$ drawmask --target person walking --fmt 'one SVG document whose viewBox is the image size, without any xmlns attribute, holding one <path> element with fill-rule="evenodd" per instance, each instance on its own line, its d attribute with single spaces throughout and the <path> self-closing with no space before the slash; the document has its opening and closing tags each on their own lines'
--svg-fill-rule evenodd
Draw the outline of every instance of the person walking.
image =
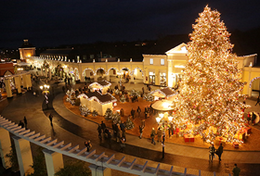
<svg viewBox="0 0 260 176">
<path fill-rule="evenodd" d="M 139 137 L 141 140 L 142 137 L 144 126 L 140 125 L 139 127 L 139 131 L 140 133 Z"/>
<path fill-rule="evenodd" d="M 162 160 L 164 158 L 165 150 L 165 145 L 163 141 L 161 145 L 162 145 Z"/>
<path fill-rule="evenodd" d="M 145 126 L 145 119 L 142 119 L 141 124 L 144 128 Z"/>
<path fill-rule="evenodd" d="M 217 150 L 216 153 L 218 155 L 219 159 L 220 162 L 221 160 L 221 156 L 223 152 L 223 147 L 221 142 L 220 145 Z"/>
<path fill-rule="evenodd" d="M 234 176 L 239 176 L 240 172 L 240 168 L 238 168 L 236 163 L 233 165 L 235 166 L 232 171 L 233 175 Z"/>
<path fill-rule="evenodd" d="M 131 114 L 131 115 L 134 120 L 135 116 L 135 111 L 132 107 Z"/>
<path fill-rule="evenodd" d="M 255 107 L 258 103 L 260 106 L 260 96 L 257 97 L 257 101 L 255 105 Z"/>
<path fill-rule="evenodd" d="M 102 120 L 101 122 L 101 127 L 103 134 L 104 132 L 105 128 L 106 130 L 106 125 Z"/>
<path fill-rule="evenodd" d="M 138 115 L 138 117 L 140 117 L 141 109 L 138 105 L 137 111 Z"/>
<path fill-rule="evenodd" d="M 85 146 L 87 147 L 87 152 L 91 151 L 90 150 L 91 147 L 92 149 L 92 143 L 91 145 L 90 140 L 89 140 L 85 142 Z"/>
<path fill-rule="evenodd" d="M 53 122 L 52 124 L 53 117 L 51 113 L 49 114 L 49 118 L 52 128 L 53 126 Z"/>
<path fill-rule="evenodd" d="M 209 153 L 210 151 L 210 156 L 209 157 L 210 161 L 213 161 L 213 159 L 215 152 L 215 148 L 213 143 L 209 148 L 210 149 Z"/>
<path fill-rule="evenodd" d="M 158 127 L 157 132 L 157 142 L 161 142 L 162 136 L 162 131 L 160 127 Z"/>
<path fill-rule="evenodd" d="M 148 108 L 146 106 L 144 111 L 145 117 L 146 120 L 148 117 Z"/>
<path fill-rule="evenodd" d="M 25 115 L 24 117 L 24 121 L 23 119 L 25 127 L 27 130 L 27 120 Z"/>
<path fill-rule="evenodd" d="M 156 129 L 152 128 L 151 137 L 152 139 L 151 143 L 155 145 L 156 145 L 155 140 L 154 141 L 155 136 L 156 132 L 155 134 L 155 130 Z"/>
<path fill-rule="evenodd" d="M 124 109 L 122 107 L 120 111 L 120 116 L 123 117 L 124 117 Z"/>
</svg>

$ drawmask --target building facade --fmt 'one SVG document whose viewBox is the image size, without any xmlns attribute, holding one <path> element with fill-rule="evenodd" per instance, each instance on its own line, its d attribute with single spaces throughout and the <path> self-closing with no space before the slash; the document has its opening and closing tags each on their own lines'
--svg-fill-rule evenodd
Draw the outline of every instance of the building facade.
<svg viewBox="0 0 260 176">
<path fill-rule="evenodd" d="M 48 76 L 55 73 L 62 77 L 71 76 L 75 80 L 79 80 L 83 83 L 88 78 L 93 78 L 95 82 L 102 77 L 109 81 L 111 76 L 125 77 L 129 75 L 130 81 L 139 80 L 146 84 L 171 87 L 174 88 L 178 87 L 180 81 L 187 61 L 187 51 L 185 43 L 182 43 L 177 46 L 165 52 L 165 54 L 143 54 L 143 62 L 133 62 L 131 59 L 127 62 L 120 62 L 120 58 L 116 61 L 109 61 L 109 57 L 102 62 L 96 62 L 94 58 L 92 63 L 84 63 L 80 60 L 71 59 L 64 55 L 55 55 L 55 57 L 49 54 L 45 55 L 26 57 L 26 61 L 40 70 L 42 74 Z M 260 81 L 260 68 L 254 67 L 257 60 L 257 54 L 250 55 L 237 57 L 238 65 L 239 69 L 242 69 L 242 81 L 247 82 L 243 90 L 243 94 L 252 95 L 252 90 L 259 91 Z M 21 53 L 21 57 L 27 54 Z M 44 67 L 47 63 L 48 67 Z"/>
</svg>

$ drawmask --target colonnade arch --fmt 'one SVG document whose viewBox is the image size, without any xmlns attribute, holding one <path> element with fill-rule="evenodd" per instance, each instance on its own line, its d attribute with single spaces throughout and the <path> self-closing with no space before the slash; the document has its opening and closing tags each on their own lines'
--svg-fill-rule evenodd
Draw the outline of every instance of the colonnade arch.
<svg viewBox="0 0 260 176">
<path fill-rule="evenodd" d="M 256 77 L 252 79 L 249 84 L 249 97 L 251 97 L 253 93 L 254 88 L 256 91 L 258 88 L 258 96 L 260 93 L 260 77 Z M 253 84 L 254 83 L 256 84 Z"/>
<path fill-rule="evenodd" d="M 120 70 L 116 69 L 118 68 L 112 67 L 108 69 L 107 74 L 109 74 L 111 77 L 111 75 L 114 76 L 118 74 L 116 73 Z M 112 73 L 111 74 L 111 72 L 112 72 Z"/>
<path fill-rule="evenodd" d="M 87 68 L 83 70 L 82 75 L 84 78 L 87 77 L 93 76 L 94 74 L 94 70 L 90 68 Z"/>
<path fill-rule="evenodd" d="M 107 74 L 106 70 L 104 68 L 100 67 L 96 69 L 95 74 L 95 75 L 99 76 L 97 75 L 101 75 L 102 76 Z"/>
</svg>

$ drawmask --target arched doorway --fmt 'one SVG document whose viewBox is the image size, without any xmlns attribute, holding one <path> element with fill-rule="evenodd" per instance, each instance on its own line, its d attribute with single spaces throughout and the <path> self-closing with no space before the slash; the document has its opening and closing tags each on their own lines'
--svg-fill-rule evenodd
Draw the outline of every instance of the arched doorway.
<svg viewBox="0 0 260 176">
<path fill-rule="evenodd" d="M 138 67 L 136 67 L 136 69 L 135 67 L 131 73 L 132 77 L 133 75 L 135 79 L 143 79 L 144 74 L 142 70 Z"/>
<path fill-rule="evenodd" d="M 104 80 L 104 76 L 106 73 L 104 69 L 103 68 L 99 68 L 99 70 L 98 68 L 96 72 L 97 80 L 98 81 L 103 81 Z"/>
<path fill-rule="evenodd" d="M 131 79 L 130 78 L 130 70 L 127 68 L 125 67 L 121 69 L 121 72 L 122 78 L 126 79 L 127 78 Z"/>
<path fill-rule="evenodd" d="M 85 82 L 90 82 L 91 81 L 91 77 L 92 79 L 94 75 L 94 71 L 90 68 L 86 68 L 82 73 L 83 79 L 84 77 Z"/>
<path fill-rule="evenodd" d="M 250 81 L 249 88 L 249 97 L 258 97 L 256 96 L 260 95 L 260 77 L 256 77 Z"/>
</svg>

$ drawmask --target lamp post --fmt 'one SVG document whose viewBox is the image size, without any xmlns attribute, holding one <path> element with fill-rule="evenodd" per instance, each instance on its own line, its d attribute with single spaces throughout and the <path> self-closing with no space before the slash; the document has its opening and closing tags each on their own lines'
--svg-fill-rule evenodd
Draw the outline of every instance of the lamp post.
<svg viewBox="0 0 260 176">
<path fill-rule="evenodd" d="M 43 94 L 44 94 L 46 106 L 48 110 L 48 105 L 49 101 L 48 98 L 49 90 L 50 86 L 45 84 L 43 85 L 41 85 L 40 88 L 41 89 Z"/>
<path fill-rule="evenodd" d="M 120 88 L 121 88 L 122 76 L 121 78 L 122 73 L 120 72 L 118 72 L 118 74 L 120 78 Z"/>
</svg>

